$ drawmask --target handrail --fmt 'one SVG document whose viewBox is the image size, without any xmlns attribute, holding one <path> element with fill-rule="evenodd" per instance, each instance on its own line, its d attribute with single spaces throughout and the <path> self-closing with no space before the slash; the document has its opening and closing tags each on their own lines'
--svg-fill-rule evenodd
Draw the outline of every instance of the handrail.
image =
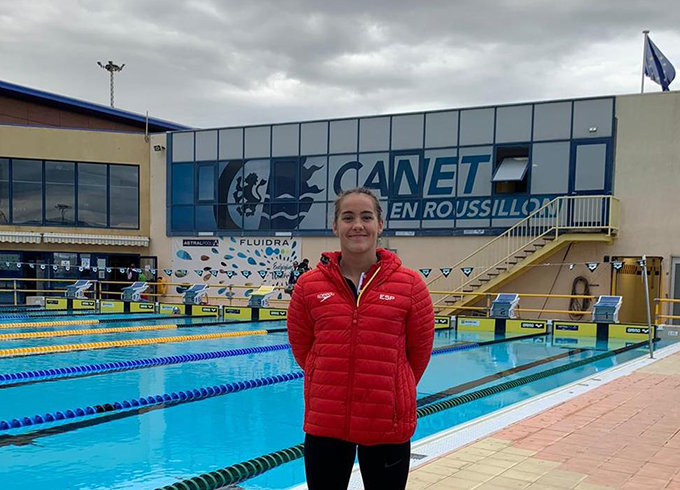
<svg viewBox="0 0 680 490">
<path fill-rule="evenodd" d="M 476 250 L 457 262 L 451 267 L 452 271 L 457 271 L 463 267 L 472 267 L 472 273 L 463 279 L 457 289 L 462 289 L 478 282 L 495 277 L 508 270 L 515 264 L 535 251 L 527 248 L 540 246 L 540 241 L 552 240 L 571 230 L 599 230 L 606 229 L 606 233 L 611 236 L 618 228 L 619 203 L 617 199 L 609 195 L 597 195 L 593 196 L 559 196 L 544 204 L 501 234 L 486 243 Z M 427 281 L 428 287 L 441 280 L 454 281 L 453 277 L 446 276 L 442 273 Z M 435 306 L 441 305 L 450 296 L 445 296 L 434 302 Z"/>
<path fill-rule="evenodd" d="M 29 282 L 37 283 L 43 282 L 73 283 L 77 278 L 54 279 L 32 278 L 6 278 L 0 277 L 0 283 L 12 283 L 4 287 L 0 287 L 0 293 L 13 293 L 12 304 L 19 305 L 19 294 L 36 294 L 47 297 L 62 297 L 66 290 L 62 288 L 55 288 L 47 289 L 34 287 L 30 289 L 26 287 Z M 213 299 L 212 304 L 224 304 L 230 306 L 239 306 L 248 302 L 249 298 L 242 293 L 237 297 L 239 291 L 255 290 L 265 284 L 263 283 L 248 285 L 220 284 L 207 284 L 208 289 L 213 290 Z M 145 297 L 152 298 L 156 301 L 161 301 L 162 298 L 182 298 L 183 295 L 175 293 L 174 287 L 188 287 L 193 283 L 189 281 L 171 282 L 146 281 L 150 288 L 141 294 Z M 111 300 L 122 295 L 122 291 L 106 291 L 102 286 L 106 285 L 127 286 L 131 285 L 136 281 L 124 281 L 92 280 L 93 287 L 84 292 L 87 299 Z M 268 301 L 286 305 L 291 299 L 285 297 L 281 299 L 270 298 Z M 160 285 L 169 288 L 165 294 L 158 293 L 155 287 Z M 214 290 L 224 289 L 228 291 L 228 295 L 215 295 Z M 284 290 L 284 286 L 273 286 L 274 292 L 280 292 Z"/>
<path fill-rule="evenodd" d="M 655 298 L 654 301 L 656 303 L 655 324 L 659 325 L 662 322 L 659 320 L 680 320 L 680 315 L 674 315 L 672 308 L 668 308 L 669 312 L 666 314 L 661 312 L 665 304 L 671 305 L 680 304 L 680 299 L 668 298 Z"/>
<path fill-rule="evenodd" d="M 491 240 L 478 249 L 456 263 L 452 268 L 453 269 L 461 265 L 477 254 L 481 251 L 491 246 L 496 242 L 508 236 L 511 231 L 516 228 L 525 221 L 530 219 L 557 201 L 561 197 L 557 197 L 542 206 L 530 214 L 522 220 L 509 228 L 500 235 Z M 437 279 L 443 276 L 443 274 L 436 277 L 426 283 L 428 286 Z"/>
</svg>

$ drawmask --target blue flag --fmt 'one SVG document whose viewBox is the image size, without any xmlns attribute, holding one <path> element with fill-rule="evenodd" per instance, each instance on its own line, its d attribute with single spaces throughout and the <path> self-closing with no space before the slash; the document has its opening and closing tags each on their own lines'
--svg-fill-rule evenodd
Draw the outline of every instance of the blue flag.
<svg viewBox="0 0 680 490">
<path fill-rule="evenodd" d="M 673 66 L 647 35 L 644 52 L 644 74 L 653 81 L 661 85 L 663 91 L 669 91 L 669 84 L 675 79 L 675 70 Z"/>
</svg>

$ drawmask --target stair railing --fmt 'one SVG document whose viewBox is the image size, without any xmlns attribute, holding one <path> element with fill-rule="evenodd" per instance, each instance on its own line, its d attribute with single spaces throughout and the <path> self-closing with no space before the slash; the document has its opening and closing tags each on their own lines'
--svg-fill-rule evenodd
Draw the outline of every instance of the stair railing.
<svg viewBox="0 0 680 490">
<path fill-rule="evenodd" d="M 453 265 L 449 278 L 440 273 L 427 282 L 428 288 L 445 289 L 451 290 L 457 286 L 458 292 L 473 285 L 479 287 L 484 279 L 488 280 L 508 270 L 521 260 L 535 251 L 540 246 L 568 232 L 604 232 L 611 236 L 618 231 L 619 213 L 619 200 L 611 196 L 597 195 L 589 196 L 560 196 L 544 204 L 504 232 Z M 436 301 L 435 306 L 445 302 L 451 295 L 446 295 Z M 472 269 L 467 276 L 460 270 L 464 267 Z M 455 275 L 459 275 L 460 281 L 456 286 Z"/>
</svg>

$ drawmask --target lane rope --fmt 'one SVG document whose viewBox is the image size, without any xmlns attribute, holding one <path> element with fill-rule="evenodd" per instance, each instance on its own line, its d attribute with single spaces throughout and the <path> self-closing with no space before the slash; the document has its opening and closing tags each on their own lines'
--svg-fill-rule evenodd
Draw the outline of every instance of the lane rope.
<svg viewBox="0 0 680 490">
<path fill-rule="evenodd" d="M 294 446 L 263 455 L 246 461 L 188 479 L 163 487 L 157 490 L 209 490 L 216 489 L 241 482 L 259 475 L 267 471 L 304 456 L 304 442 Z"/>
<path fill-rule="evenodd" d="M 123 361 L 75 366 L 51 369 L 0 374 L 0 388 L 8 387 L 6 383 L 11 383 L 11 387 L 29 383 L 38 378 L 43 378 L 44 381 L 50 381 L 71 378 L 81 376 L 131 370 L 144 368 L 215 359 L 290 349 L 290 344 L 277 344 L 275 345 L 234 349 L 223 351 L 207 352 L 174 356 Z"/>
<path fill-rule="evenodd" d="M 418 408 L 417 413 L 418 418 L 429 415 L 495 394 L 505 391 L 573 369 L 608 358 L 627 351 L 644 346 L 649 342 L 646 341 L 641 342 L 576 361 L 512 380 L 443 401 L 440 401 Z"/>
<path fill-rule="evenodd" d="M 212 472 L 199 475 L 162 487 L 156 490 L 216 490 L 226 485 L 237 484 L 260 474 L 270 469 L 303 456 L 304 444 L 302 443 L 276 452 L 290 455 L 288 460 L 272 461 L 269 467 L 269 463 L 272 453 L 240 463 L 235 464 Z M 417 409 L 417 414 L 419 418 L 493 394 L 509 389 L 576 367 L 610 357 L 622 352 L 645 346 L 647 341 L 638 343 L 560 367 L 559 371 L 555 368 L 531 375 L 465 395 Z"/>
<path fill-rule="evenodd" d="M 256 335 L 265 335 L 269 333 L 274 333 L 275 329 L 269 330 L 260 330 L 229 332 L 221 333 L 184 336 L 166 337 L 99 342 L 56 345 L 20 348 L 0 349 L 0 358 L 30 355 L 35 355 L 82 350 L 102 349 L 120 347 L 137 346 L 154 344 L 216 339 Z"/>
<path fill-rule="evenodd" d="M 166 407 L 242 391 L 258 387 L 266 386 L 299 379 L 303 377 L 302 371 L 288 373 L 242 381 L 216 385 L 201 388 L 136 398 L 91 406 L 80 407 L 63 411 L 49 412 L 28 417 L 17 418 L 10 420 L 0 420 L 0 431 L 4 431 L 29 426 L 39 425 L 56 421 L 79 418 L 91 415 L 146 406 L 152 406 L 162 404 Z"/>
<path fill-rule="evenodd" d="M 210 353 L 205 353 L 126 361 L 59 368 L 0 374 L 0 388 L 17 386 L 30 383 L 39 378 L 45 378 L 38 381 L 51 381 L 68 378 L 84 374 L 103 374 L 111 372 L 182 363 L 251 353 L 290 349 L 290 344 L 279 344 L 275 346 L 255 347 Z M 432 356 L 477 348 L 489 344 L 483 343 L 468 343 L 448 345 L 433 349 Z M 507 342 L 524 338 L 524 336 L 493 340 L 488 342 L 495 343 L 502 341 Z M 205 324 L 192 324 L 186 326 L 195 326 L 212 325 L 213 321 Z M 269 329 L 268 333 L 274 333 L 273 329 Z M 184 326 L 178 324 L 178 329 Z M 8 387 L 7 382 L 13 382 Z"/>
<path fill-rule="evenodd" d="M 60 326 L 73 325 L 92 325 L 100 323 L 98 319 L 84 319 L 82 320 L 46 321 L 43 322 L 5 323 L 0 324 L 0 329 L 34 328 L 35 327 Z"/>
<path fill-rule="evenodd" d="M 540 333 L 507 337 L 485 341 L 479 342 L 461 342 L 434 348 L 432 352 L 433 354 L 452 352 L 477 348 L 477 347 L 490 345 L 524 339 L 547 336 L 548 332 L 540 332 Z"/>
<path fill-rule="evenodd" d="M 178 326 L 174 324 L 168 324 L 164 325 L 159 325 L 128 327 L 118 327 L 91 329 L 73 330 L 40 331 L 36 332 L 26 332 L 6 334 L 0 334 L 0 340 L 12 340 L 50 337 L 82 335 L 103 334 L 132 332 L 145 331 L 178 329 Z"/>
</svg>

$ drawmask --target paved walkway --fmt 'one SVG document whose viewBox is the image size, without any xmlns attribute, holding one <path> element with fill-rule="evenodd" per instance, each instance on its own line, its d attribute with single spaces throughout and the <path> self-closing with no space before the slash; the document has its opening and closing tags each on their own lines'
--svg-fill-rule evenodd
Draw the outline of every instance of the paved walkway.
<svg viewBox="0 0 680 490">
<path fill-rule="evenodd" d="M 619 489 L 680 489 L 680 353 L 665 358 L 521 422 L 512 425 L 488 437 L 450 453 L 412 472 L 409 479 L 408 490 L 481 489 Z"/>
</svg>

